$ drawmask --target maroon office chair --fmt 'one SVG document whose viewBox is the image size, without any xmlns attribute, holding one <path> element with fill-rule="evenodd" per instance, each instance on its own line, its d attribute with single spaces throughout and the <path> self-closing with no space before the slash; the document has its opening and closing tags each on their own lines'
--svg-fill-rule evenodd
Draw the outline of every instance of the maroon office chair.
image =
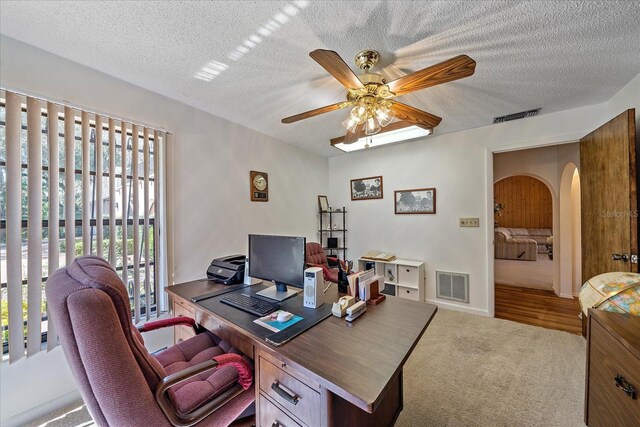
<svg viewBox="0 0 640 427">
<path fill-rule="evenodd" d="M 338 275 L 341 267 L 344 271 L 346 267 L 346 263 L 336 257 L 331 256 L 327 256 L 323 248 L 319 243 L 314 242 L 306 243 L 306 251 L 305 260 L 307 267 L 321 267 L 323 270 L 323 276 L 325 280 L 338 283 Z"/>
<path fill-rule="evenodd" d="M 239 351 L 210 332 L 204 332 L 169 348 L 154 356 L 145 349 L 141 333 L 133 326 L 128 293 L 120 278 L 104 259 L 93 256 L 76 258 L 70 265 L 55 272 L 47 280 L 46 295 L 52 318 L 56 325 L 65 355 L 89 411 L 97 424 L 103 426 L 139 426 L 143 425 L 164 426 L 227 426 L 241 415 L 250 414 L 253 407 L 254 395 L 251 365 Z M 180 323 L 194 325 L 193 319 L 181 318 L 146 323 L 143 331 Z"/>
</svg>

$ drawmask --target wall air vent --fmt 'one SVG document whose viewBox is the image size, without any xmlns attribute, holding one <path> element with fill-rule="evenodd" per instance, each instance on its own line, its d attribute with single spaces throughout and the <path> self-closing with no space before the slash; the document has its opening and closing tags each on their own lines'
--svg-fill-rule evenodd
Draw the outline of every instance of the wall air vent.
<svg viewBox="0 0 640 427">
<path fill-rule="evenodd" d="M 539 108 L 530 110 L 498 117 L 493 118 L 493 123 L 499 123 L 530 117 L 536 116 L 542 108 Z"/>
<path fill-rule="evenodd" d="M 469 274 L 436 271 L 436 297 L 438 298 L 451 300 L 460 302 L 469 303 Z"/>
</svg>

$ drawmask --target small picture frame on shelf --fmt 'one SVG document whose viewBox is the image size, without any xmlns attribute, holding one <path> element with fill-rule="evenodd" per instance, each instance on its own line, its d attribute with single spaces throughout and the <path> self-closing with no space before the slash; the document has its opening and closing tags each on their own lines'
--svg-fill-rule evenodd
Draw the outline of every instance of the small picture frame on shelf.
<svg viewBox="0 0 640 427">
<path fill-rule="evenodd" d="M 338 238 L 336 237 L 328 237 L 327 240 L 327 248 L 332 249 L 337 249 L 338 247 Z"/>
<path fill-rule="evenodd" d="M 396 190 L 394 199 L 395 203 L 395 214 L 436 214 L 436 188 L 420 188 L 422 189 L 400 190 Z"/>
<path fill-rule="evenodd" d="M 329 208 L 327 196 L 321 195 L 318 196 L 319 211 L 322 212 L 328 212 L 329 210 Z"/>
</svg>

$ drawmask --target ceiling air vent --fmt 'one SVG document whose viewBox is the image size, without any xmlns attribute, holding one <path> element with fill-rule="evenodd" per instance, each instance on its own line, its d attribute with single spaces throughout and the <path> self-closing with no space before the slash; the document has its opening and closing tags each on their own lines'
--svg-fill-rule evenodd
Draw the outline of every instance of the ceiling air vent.
<svg viewBox="0 0 640 427">
<path fill-rule="evenodd" d="M 536 116 L 542 108 L 533 109 L 521 112 L 493 118 L 493 124 L 498 123 L 515 120 L 530 117 Z"/>
</svg>

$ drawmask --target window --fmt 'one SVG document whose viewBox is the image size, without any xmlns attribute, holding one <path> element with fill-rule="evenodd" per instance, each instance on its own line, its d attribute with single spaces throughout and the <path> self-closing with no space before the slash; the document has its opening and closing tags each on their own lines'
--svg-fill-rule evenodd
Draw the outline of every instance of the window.
<svg viewBox="0 0 640 427">
<path fill-rule="evenodd" d="M 82 254 L 96 254 L 107 259 L 121 275 L 129 293 L 134 321 L 154 316 L 158 308 L 159 290 L 156 271 L 157 247 L 156 207 L 159 195 L 157 186 L 158 152 L 165 134 L 149 128 L 7 92 L 0 97 L 0 298 L 3 353 L 10 352 L 12 360 L 24 354 L 24 343 L 29 354 L 38 351 L 44 341 L 50 349 L 56 345 L 57 337 L 48 335 L 52 328 L 48 323 L 44 286 L 49 274 Z M 11 328 L 11 322 L 22 318 L 22 328 Z M 11 342 L 20 341 L 19 347 Z"/>
</svg>

